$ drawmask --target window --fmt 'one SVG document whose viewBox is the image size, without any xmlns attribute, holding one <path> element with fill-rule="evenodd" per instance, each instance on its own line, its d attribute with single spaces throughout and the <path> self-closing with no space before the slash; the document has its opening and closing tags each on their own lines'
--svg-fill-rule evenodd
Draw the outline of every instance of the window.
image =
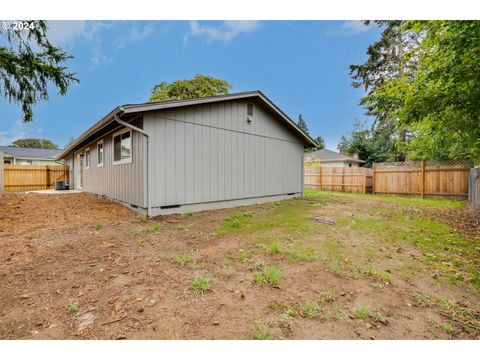
<svg viewBox="0 0 480 360">
<path fill-rule="evenodd" d="M 247 103 L 247 116 L 251 116 L 249 117 L 253 116 L 253 104 L 251 103 Z"/>
<path fill-rule="evenodd" d="M 131 129 L 124 129 L 113 134 L 114 152 L 113 165 L 119 164 L 130 163 L 132 162 L 131 137 Z"/>
<path fill-rule="evenodd" d="M 97 142 L 97 166 L 100 167 L 104 165 L 104 151 L 103 144 L 104 146 L 103 140 L 99 140 L 101 141 Z"/>
<path fill-rule="evenodd" d="M 85 168 L 88 169 L 90 168 L 90 148 L 86 148 L 85 153 Z"/>
</svg>

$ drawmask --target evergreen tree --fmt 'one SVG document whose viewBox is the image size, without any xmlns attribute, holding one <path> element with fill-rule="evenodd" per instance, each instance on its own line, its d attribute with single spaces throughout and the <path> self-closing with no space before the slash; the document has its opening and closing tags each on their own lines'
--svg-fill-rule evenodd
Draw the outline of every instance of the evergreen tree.
<svg viewBox="0 0 480 360">
<path fill-rule="evenodd" d="M 302 114 L 299 114 L 297 125 L 297 126 L 307 134 L 309 134 L 309 132 L 307 124 L 303 118 Z"/>
<path fill-rule="evenodd" d="M 391 137 L 391 131 L 386 127 L 377 126 L 373 129 L 370 129 L 363 123 L 356 121 L 352 132 L 346 136 L 342 136 L 337 147 L 338 150 L 343 154 L 351 156 L 356 153 L 360 159 L 366 161 L 365 166 L 370 167 L 373 162 L 377 162 L 394 161 L 397 152 L 396 145 L 396 140 Z"/>
<path fill-rule="evenodd" d="M 317 144 L 317 146 L 316 147 L 306 148 L 305 151 L 307 153 L 323 149 L 325 148 L 325 142 L 322 136 L 321 137 L 320 135 L 315 138 L 314 139 Z"/>
<path fill-rule="evenodd" d="M 380 41 L 370 46 L 368 60 L 364 65 L 351 65 L 351 73 L 357 87 L 363 85 L 367 90 L 367 94 L 362 100 L 368 111 L 376 119 L 375 128 L 385 128 L 400 139 L 397 149 L 407 153 L 411 159 L 440 160 L 453 159 L 466 160 L 473 164 L 480 162 L 480 108 L 479 104 L 480 86 L 479 66 L 480 62 L 480 21 L 408 21 L 404 22 L 381 22 L 380 26 L 387 26 Z"/>
<path fill-rule="evenodd" d="M 65 95 L 69 86 L 73 82 L 78 82 L 73 73 L 68 73 L 62 64 L 71 57 L 65 52 L 51 44 L 47 37 L 47 21 L 27 21 L 30 26 L 28 30 L 0 29 L 0 38 L 3 37 L 0 42 L 0 92 L 8 101 L 20 104 L 23 115 L 23 122 L 29 122 L 33 120 L 33 105 L 42 100 L 48 100 L 48 85 L 53 83 L 61 95 Z M 8 42 L 8 46 L 3 45 Z"/>
</svg>

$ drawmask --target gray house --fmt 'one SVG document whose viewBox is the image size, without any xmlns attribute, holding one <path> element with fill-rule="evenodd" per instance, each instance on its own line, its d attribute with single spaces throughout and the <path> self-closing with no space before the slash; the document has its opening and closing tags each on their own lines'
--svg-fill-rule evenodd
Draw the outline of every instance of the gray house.
<svg viewBox="0 0 480 360">
<path fill-rule="evenodd" d="M 317 162 L 321 164 L 321 166 L 328 167 L 358 167 L 362 166 L 366 162 L 359 159 L 357 155 L 350 156 L 339 153 L 331 150 L 326 149 L 322 149 L 309 153 L 305 154 L 305 162 Z"/>
<path fill-rule="evenodd" d="M 13 146 L 0 146 L 0 152 L 3 152 L 4 156 L 4 164 L 29 165 L 59 165 L 55 160 L 56 156 L 63 150 L 61 149 L 49 149 L 29 148 L 25 148 Z"/>
<path fill-rule="evenodd" d="M 300 130 L 288 116 L 259 91 L 248 92 L 186 100 L 126 105 L 117 107 L 96 123 L 56 157 L 63 160 L 70 166 L 73 187 L 118 201 L 150 216 L 208 209 L 230 207 L 277 200 L 303 195 L 303 158 L 305 146 L 315 146 L 314 140 Z"/>
</svg>

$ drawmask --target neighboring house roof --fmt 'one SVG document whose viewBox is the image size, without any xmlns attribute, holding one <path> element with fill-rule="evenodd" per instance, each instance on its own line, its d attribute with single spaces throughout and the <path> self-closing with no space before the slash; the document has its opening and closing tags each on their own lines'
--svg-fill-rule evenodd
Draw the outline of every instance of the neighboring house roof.
<svg viewBox="0 0 480 360">
<path fill-rule="evenodd" d="M 322 162 L 348 161 L 353 162 L 362 163 L 366 162 L 357 158 L 348 156 L 331 150 L 326 149 L 322 149 L 306 154 L 305 159 L 310 161 L 315 160 Z"/>
<path fill-rule="evenodd" d="M 27 148 L 12 146 L 0 146 L 0 151 L 4 152 L 5 154 L 15 158 L 27 159 L 44 160 L 54 160 L 58 154 L 62 152 L 62 149 L 47 149 L 31 148 Z"/>
<path fill-rule="evenodd" d="M 289 127 L 301 138 L 305 145 L 310 146 L 317 146 L 316 142 L 311 137 L 298 127 L 294 121 L 290 119 L 287 115 L 260 91 L 253 91 L 199 98 L 183 100 L 179 100 L 159 102 L 153 102 L 137 104 L 127 104 L 116 107 L 108 114 L 92 126 L 58 155 L 56 159 L 61 159 L 84 143 L 97 132 L 109 125 L 115 122 L 115 115 L 119 117 L 138 114 L 143 112 L 203 104 L 232 100 L 251 98 L 255 98 L 259 100 L 274 112 Z"/>
</svg>

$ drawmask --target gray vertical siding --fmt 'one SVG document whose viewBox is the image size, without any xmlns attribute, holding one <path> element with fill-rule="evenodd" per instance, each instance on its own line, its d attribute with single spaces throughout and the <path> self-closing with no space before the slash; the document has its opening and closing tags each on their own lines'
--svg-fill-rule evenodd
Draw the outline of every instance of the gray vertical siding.
<svg viewBox="0 0 480 360">
<path fill-rule="evenodd" d="M 69 155 L 64 161 L 64 164 L 68 166 L 69 170 L 69 180 L 70 188 L 74 188 L 74 168 L 73 159 L 73 155 Z"/>
<path fill-rule="evenodd" d="M 149 162 L 150 207 L 190 204 L 269 196 L 303 192 L 303 143 L 262 106 L 254 103 L 254 115 L 251 124 L 246 121 L 246 100 L 237 100 L 180 108 L 148 112 L 144 114 L 144 130 L 150 134 Z"/>
<path fill-rule="evenodd" d="M 107 197 L 127 204 L 144 208 L 146 207 L 145 184 L 144 168 L 146 156 L 146 142 L 143 135 L 132 130 L 132 163 L 113 165 L 113 132 L 109 133 L 86 146 L 80 150 L 84 152 L 86 148 L 90 147 L 91 159 L 90 169 L 85 169 L 85 159 L 83 162 L 83 189 L 89 192 Z M 98 161 L 97 154 L 97 144 L 102 138 L 104 142 L 104 164 L 101 168 L 97 166 Z M 77 180 L 77 174 L 79 164 L 76 156 L 79 152 L 75 152 L 74 163 L 74 179 Z M 77 189 L 78 184 L 74 185 Z"/>
</svg>

